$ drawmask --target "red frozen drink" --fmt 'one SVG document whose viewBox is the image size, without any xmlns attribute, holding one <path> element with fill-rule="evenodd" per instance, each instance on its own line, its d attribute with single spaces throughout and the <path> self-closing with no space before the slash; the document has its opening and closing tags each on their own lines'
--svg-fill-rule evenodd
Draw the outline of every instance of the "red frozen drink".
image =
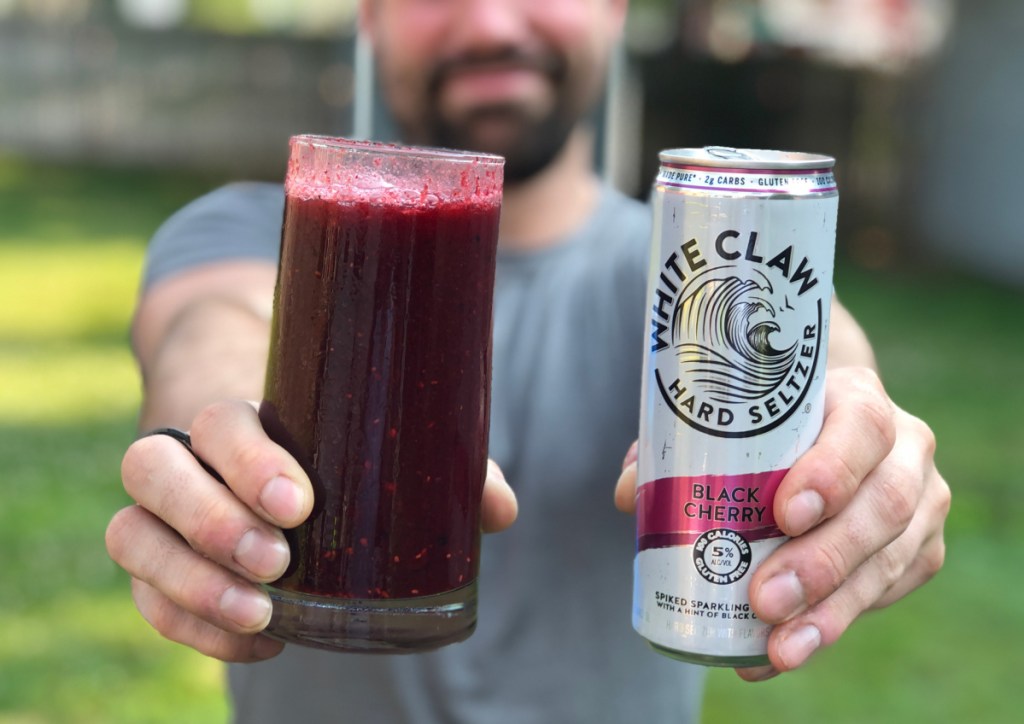
<svg viewBox="0 0 1024 724">
<path fill-rule="evenodd" d="M 286 205 L 265 396 L 259 412 L 266 431 L 303 465 L 314 484 L 315 506 L 309 521 L 289 533 L 293 564 L 271 588 L 275 612 L 269 633 L 286 640 L 333 649 L 395 651 L 428 649 L 465 638 L 474 629 L 480 532 L 480 501 L 486 469 L 491 353 L 491 312 L 502 177 L 501 157 L 315 137 L 295 137 L 286 185 Z"/>
</svg>

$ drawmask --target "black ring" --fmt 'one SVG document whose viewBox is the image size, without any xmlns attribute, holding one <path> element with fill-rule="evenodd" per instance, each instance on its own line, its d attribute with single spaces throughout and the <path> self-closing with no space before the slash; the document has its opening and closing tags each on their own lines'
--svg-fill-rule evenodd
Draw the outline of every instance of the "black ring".
<svg viewBox="0 0 1024 724">
<path fill-rule="evenodd" d="M 146 437 L 160 435 L 171 437 L 185 447 L 188 451 L 207 473 L 222 484 L 226 484 L 225 480 L 216 471 L 197 455 L 193 448 L 189 433 L 176 428 L 167 427 L 163 428 L 158 428 L 144 434 L 140 437 Z"/>
</svg>

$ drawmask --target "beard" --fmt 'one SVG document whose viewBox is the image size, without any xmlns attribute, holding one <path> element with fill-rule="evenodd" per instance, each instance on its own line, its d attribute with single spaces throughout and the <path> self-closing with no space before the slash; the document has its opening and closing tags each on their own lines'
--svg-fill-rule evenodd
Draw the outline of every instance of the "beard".
<svg viewBox="0 0 1024 724">
<path fill-rule="evenodd" d="M 513 183 L 529 179 L 548 166 L 563 148 L 577 121 L 568 114 L 553 112 L 540 119 L 530 119 L 517 108 L 510 105 L 489 107 L 476 110 L 456 122 L 450 122 L 436 115 L 429 119 L 428 131 L 431 145 L 495 154 L 505 157 L 504 178 Z M 497 125 L 507 129 L 501 141 L 482 140 L 479 129 L 484 126 L 492 127 Z"/>
<path fill-rule="evenodd" d="M 561 151 L 580 118 L 580 112 L 574 107 L 568 81 L 568 62 L 553 51 L 529 54 L 514 48 L 481 55 L 462 56 L 442 61 L 428 74 L 424 112 L 417 118 L 399 122 L 406 137 L 415 142 L 433 146 L 496 154 L 505 157 L 504 176 L 507 182 L 519 182 L 530 178 L 548 166 Z M 516 103 L 494 103 L 471 109 L 457 118 L 446 117 L 441 111 L 441 89 L 448 76 L 467 70 L 505 66 L 532 68 L 546 77 L 552 86 L 553 104 L 541 115 Z"/>
</svg>

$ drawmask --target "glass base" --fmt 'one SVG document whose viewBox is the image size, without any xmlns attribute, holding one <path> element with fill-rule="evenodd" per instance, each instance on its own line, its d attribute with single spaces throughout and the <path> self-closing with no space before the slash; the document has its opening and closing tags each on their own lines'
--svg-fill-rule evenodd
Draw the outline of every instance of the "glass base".
<svg viewBox="0 0 1024 724">
<path fill-rule="evenodd" d="M 440 594 L 404 599 L 351 599 L 319 596 L 286 591 L 270 586 L 266 587 L 273 603 L 273 613 L 265 634 L 281 641 L 334 651 L 373 653 L 415 653 L 434 649 L 466 639 L 476 627 L 477 585 L 475 581 L 466 586 Z"/>
<path fill-rule="evenodd" d="M 771 664 L 767 654 L 738 656 L 720 656 L 675 650 L 648 641 L 647 643 L 658 653 L 677 660 L 705 666 L 735 668 L 757 667 Z"/>
</svg>

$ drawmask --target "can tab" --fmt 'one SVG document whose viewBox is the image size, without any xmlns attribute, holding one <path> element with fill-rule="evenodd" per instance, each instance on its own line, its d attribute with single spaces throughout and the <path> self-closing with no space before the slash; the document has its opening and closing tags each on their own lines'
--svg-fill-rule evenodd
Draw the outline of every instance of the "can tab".
<svg viewBox="0 0 1024 724">
<path fill-rule="evenodd" d="M 729 159 L 752 160 L 751 156 L 736 148 L 720 146 L 708 146 L 703 150 L 710 156 L 721 159 Z"/>
</svg>

